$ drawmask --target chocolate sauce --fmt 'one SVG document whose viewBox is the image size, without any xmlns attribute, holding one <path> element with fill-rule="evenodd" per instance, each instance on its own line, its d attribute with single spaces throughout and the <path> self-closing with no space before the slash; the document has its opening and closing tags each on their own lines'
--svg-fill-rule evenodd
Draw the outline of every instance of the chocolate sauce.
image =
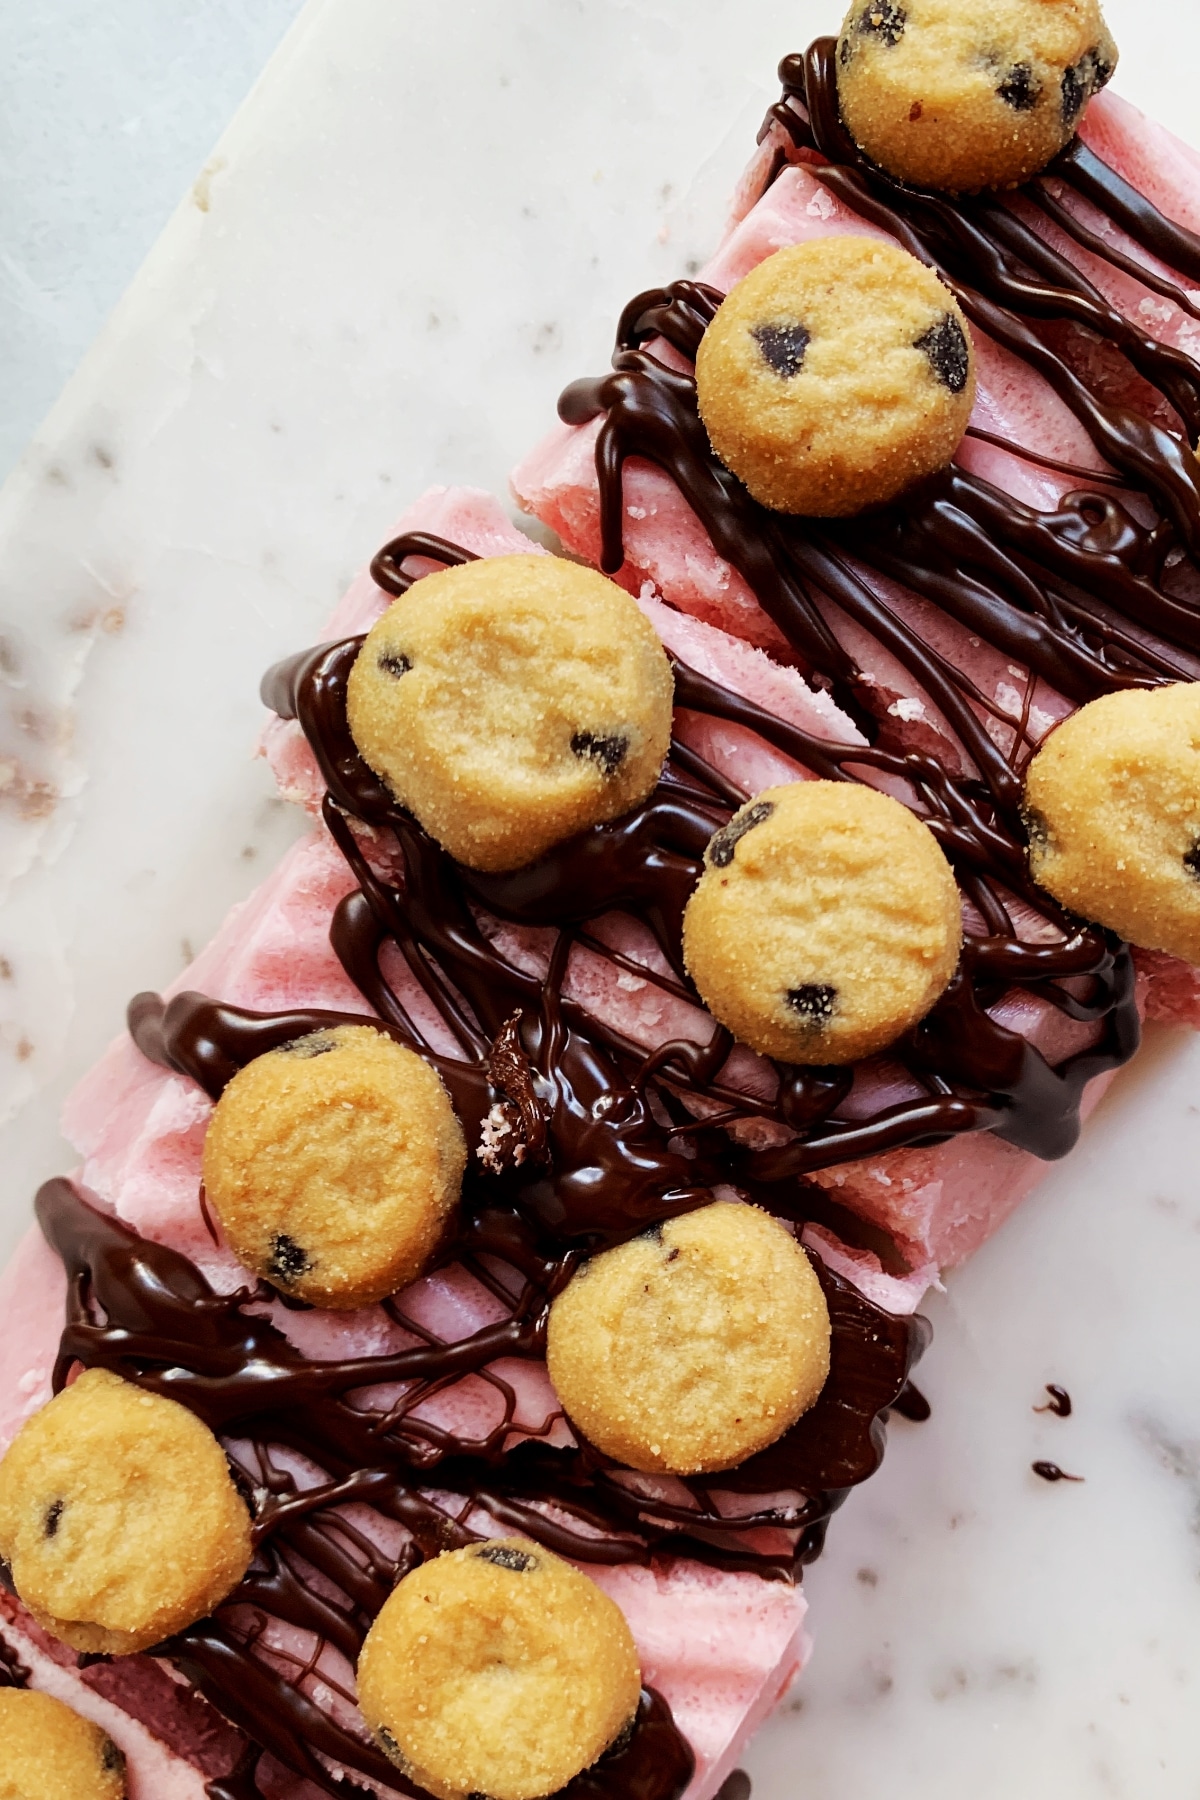
<svg viewBox="0 0 1200 1800">
<path fill-rule="evenodd" d="M 709 1200 L 715 1184 L 731 1181 L 785 1219 L 822 1223 L 903 1273 L 898 1248 L 804 1178 L 839 1162 L 983 1129 L 1048 1159 L 1071 1149 L 1085 1082 L 1129 1059 L 1139 1043 L 1129 947 L 1061 912 L 1029 882 L 1020 798 L 1036 679 L 1075 699 L 1197 674 L 1200 619 L 1176 572 L 1200 548 L 1200 376 L 1189 360 L 1132 326 L 1003 199 L 950 200 L 897 185 L 859 154 L 838 119 L 831 39 L 783 63 L 784 98 L 772 111 L 775 170 L 802 159 L 837 196 L 939 270 L 974 323 L 1041 372 L 1084 425 L 1106 467 L 1043 514 L 956 465 L 895 506 L 848 523 L 790 519 L 761 510 L 710 453 L 690 374 L 655 359 L 656 338 L 690 359 L 722 296 L 692 281 L 640 295 L 621 317 L 612 374 L 568 388 L 559 410 L 572 423 L 604 414 L 597 451 L 605 568 L 622 567 L 623 463 L 634 455 L 665 469 L 788 641 L 795 666 L 857 723 L 866 747 L 815 740 L 677 663 L 678 705 L 744 726 L 827 779 L 891 778 L 930 823 L 983 927 L 967 934 L 960 970 L 937 1008 L 891 1052 L 920 1096 L 851 1116 L 852 1071 L 774 1065 L 775 1093 L 751 1098 L 725 1080 L 730 1035 L 666 1044 L 649 1056 L 564 991 L 571 954 L 582 949 L 677 998 L 695 999 L 682 962 L 680 920 L 708 842 L 747 796 L 678 742 L 649 801 L 511 876 L 461 870 L 402 811 L 358 756 L 345 721 L 345 684 L 361 639 L 317 648 L 272 671 L 263 698 L 303 726 L 328 788 L 323 817 L 358 883 L 335 913 L 330 941 L 364 1000 L 364 1013 L 249 1013 L 197 994 L 135 1000 L 129 1025 L 144 1053 L 217 1094 L 251 1057 L 323 1027 L 366 1016 L 429 1059 L 445 1080 L 473 1148 L 491 1119 L 495 1154 L 471 1161 L 457 1234 L 444 1249 L 501 1300 L 505 1317 L 458 1344 L 443 1343 L 387 1303 L 412 1343 L 387 1355 L 314 1363 L 265 1317 L 270 1287 L 218 1295 L 188 1259 L 94 1212 L 65 1181 L 42 1189 L 38 1218 L 68 1270 L 71 1302 L 55 1379 L 60 1387 L 75 1363 L 103 1366 L 183 1402 L 236 1446 L 235 1470 L 255 1502 L 256 1561 L 228 1605 L 160 1648 L 251 1742 L 235 1773 L 209 1784 L 214 1800 L 258 1800 L 258 1759 L 268 1753 L 330 1795 L 411 1788 L 383 1757 L 314 1704 L 299 1664 L 293 1678 L 255 1655 L 253 1619 L 281 1618 L 353 1660 L 394 1581 L 424 1557 L 473 1540 L 472 1508 L 579 1560 L 646 1563 L 675 1555 L 788 1580 L 820 1549 L 830 1512 L 879 1462 L 885 1414 L 929 1411 L 906 1377 L 927 1328 L 887 1316 L 819 1263 L 833 1327 L 831 1376 L 817 1405 L 780 1442 L 729 1475 L 681 1484 L 687 1501 L 646 1496 L 592 1448 L 555 1449 L 542 1435 L 508 1450 L 517 1399 L 491 1367 L 499 1357 L 540 1357 L 549 1302 L 585 1256 Z M 1065 202 L 1081 195 L 1169 266 L 1200 282 L 1200 245 L 1076 143 L 1021 197 L 1087 250 L 1129 267 Z M 692 1758 L 660 1697 L 645 1694 L 630 1739 L 565 1791 L 576 1800 L 674 1800 L 690 1778 Z M 897 579 L 1028 670 L 1026 717 L 1011 720 L 873 591 L 872 572 Z M 958 736 L 967 776 L 903 746 L 883 700 L 826 621 L 826 598 L 896 657 Z M 991 1012 L 1015 988 L 1096 1029 L 1094 1045 L 1054 1067 Z M 421 1415 L 422 1399 L 467 1373 L 493 1386 L 501 1417 L 475 1440 L 451 1434 Z M 454 1052 L 430 1045 L 380 970 L 383 946 L 397 948 L 447 1028 Z M 471 554 L 426 534 L 409 534 L 381 550 L 372 571 L 386 592 L 406 592 L 411 558 L 458 564 Z M 545 980 L 509 964 L 484 928 L 490 919 L 558 928 Z M 640 918 L 664 952 L 665 976 L 607 946 L 600 919 L 614 910 Z M 389 1559 L 336 1511 L 354 1498 L 408 1529 L 408 1548 Z M 1125 377 L 1115 394 L 1072 359 L 1060 327 L 1082 329 Z M 1026 942 L 1012 923 L 1017 899 L 1055 927 L 1054 941 Z M 296 1450 L 322 1473 L 319 1487 L 300 1490 L 276 1457 Z M 777 1128 L 774 1148 L 745 1149 L 727 1129 L 764 1121 Z M 1199 317 L 1173 279 L 1138 276 Z M 753 1510 L 731 1520 L 715 1494 L 745 1495 Z M 403 1397 L 372 1409 L 370 1391 L 390 1382 Z M 746 1800 L 748 1781 L 738 1772 L 722 1800 Z M 1080 1479 L 1039 1462 L 1044 1480 Z"/>
<path fill-rule="evenodd" d="M 932 1409 L 928 1400 L 915 1383 L 909 1381 L 891 1407 L 891 1412 L 912 1422 L 926 1422 L 932 1415 Z"/>
<path fill-rule="evenodd" d="M 258 1766 L 264 1753 L 257 1746 L 249 1745 L 235 1768 L 228 1775 L 216 1778 L 205 1785 L 205 1792 L 210 1800 L 262 1800 L 262 1792 L 256 1780 Z"/>
<path fill-rule="evenodd" d="M 1032 1409 L 1038 1413 L 1052 1413 L 1061 1419 L 1071 1416 L 1073 1409 L 1071 1397 L 1066 1389 L 1056 1384 L 1046 1384 L 1046 1391 L 1050 1397 L 1047 1403 Z"/>
<path fill-rule="evenodd" d="M 16 1653 L 0 1635 L 0 1687 L 23 1688 L 28 1685 L 29 1671 L 20 1661 Z"/>
<path fill-rule="evenodd" d="M 1056 1483 L 1064 1481 L 1074 1483 L 1080 1483 L 1084 1481 L 1084 1477 L 1069 1474 L 1063 1470 L 1055 1462 L 1038 1460 L 1031 1465 L 1032 1471 L 1042 1479 L 1050 1483 Z"/>
</svg>

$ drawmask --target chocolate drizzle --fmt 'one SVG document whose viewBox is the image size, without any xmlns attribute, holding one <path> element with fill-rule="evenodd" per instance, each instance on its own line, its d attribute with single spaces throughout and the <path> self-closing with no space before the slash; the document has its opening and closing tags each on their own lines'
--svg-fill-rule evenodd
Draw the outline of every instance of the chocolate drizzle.
<svg viewBox="0 0 1200 1800">
<path fill-rule="evenodd" d="M 28 1685 L 29 1671 L 21 1662 L 17 1654 L 0 1634 L 0 1687 L 24 1688 Z"/>
<path fill-rule="evenodd" d="M 898 1248 L 803 1178 L 839 1162 L 983 1129 L 1046 1158 L 1071 1149 L 1085 1082 L 1131 1057 L 1139 1038 L 1129 947 L 1057 911 L 1029 880 L 1020 799 L 1037 680 L 1079 702 L 1115 688 L 1194 676 L 1200 667 L 1200 615 L 1177 573 L 1200 550 L 1200 372 L 1122 317 L 1029 223 L 1029 210 L 1199 317 L 1175 281 L 1142 270 L 1077 217 L 1070 194 L 1098 208 L 1153 255 L 1200 283 L 1200 247 L 1077 142 L 1015 202 L 926 195 L 896 184 L 859 154 L 838 119 L 832 39 L 783 64 L 784 97 L 771 113 L 776 172 L 801 159 L 836 196 L 940 271 L 972 322 L 1043 375 L 1086 428 L 1105 467 L 1042 513 L 956 465 L 895 507 L 843 524 L 764 513 L 709 452 L 690 373 L 657 360 L 655 339 L 690 360 L 722 296 L 692 281 L 639 296 L 621 317 L 612 374 L 569 387 L 559 409 L 574 424 L 604 415 L 597 446 L 605 568 L 622 567 L 623 464 L 632 455 L 664 468 L 788 641 L 797 668 L 854 719 L 867 745 L 834 745 L 787 724 L 677 663 L 677 704 L 745 728 L 828 780 L 885 779 L 923 814 L 951 861 L 976 920 L 951 989 L 895 1051 L 911 1096 L 858 1113 L 848 1106 L 855 1071 L 774 1065 L 774 1093 L 748 1096 L 726 1075 L 732 1042 L 722 1029 L 646 1053 L 568 992 L 571 958 L 581 951 L 694 1004 L 681 955 L 680 922 L 707 844 L 748 797 L 680 742 L 648 802 L 509 876 L 461 870 L 404 813 L 358 756 L 345 721 L 345 683 L 362 639 L 324 646 L 279 665 L 263 684 L 266 703 L 303 726 L 327 787 L 323 818 L 358 883 L 333 917 L 330 940 L 371 1013 L 250 1013 L 196 994 L 134 1000 L 129 1026 L 144 1053 L 216 1095 L 254 1055 L 363 1015 L 427 1058 L 443 1077 L 473 1147 L 457 1235 L 444 1249 L 500 1302 L 503 1317 L 460 1343 L 442 1342 L 389 1302 L 404 1347 L 372 1357 L 313 1362 L 270 1321 L 267 1284 L 222 1296 L 186 1258 L 93 1211 L 65 1181 L 42 1188 L 38 1218 L 69 1272 L 69 1315 L 55 1376 L 96 1364 L 183 1401 L 225 1438 L 255 1511 L 256 1562 L 228 1605 L 160 1648 L 251 1741 L 237 1770 L 208 1787 L 215 1800 L 257 1800 L 264 1752 L 331 1795 L 413 1790 L 380 1752 L 314 1702 L 312 1673 L 324 1646 L 352 1662 L 393 1582 L 423 1557 L 475 1539 L 474 1511 L 583 1561 L 644 1563 L 676 1556 L 787 1579 L 819 1551 L 830 1512 L 879 1463 L 885 1412 L 920 1413 L 906 1376 L 927 1331 L 884 1313 L 819 1264 L 833 1324 L 832 1373 L 818 1404 L 774 1447 L 717 1480 L 646 1489 L 587 1446 L 555 1447 L 550 1422 L 512 1447 L 517 1395 L 493 1368 L 499 1358 L 542 1356 L 547 1305 L 585 1256 L 703 1203 L 726 1181 L 796 1224 L 819 1222 L 902 1273 Z M 574 1800 L 675 1800 L 693 1763 L 661 1697 L 645 1694 L 630 1738 L 565 1791 Z M 1005 715 L 873 590 L 871 572 L 897 579 L 1028 670 L 1025 716 Z M 957 736 L 967 775 L 903 745 L 882 700 L 828 623 L 826 597 L 897 659 Z M 1014 988 L 1095 1029 L 1093 1043 L 1055 1066 L 992 1014 Z M 498 1395 L 497 1422 L 472 1440 L 438 1427 L 421 1403 L 469 1373 Z M 381 550 L 372 572 L 385 592 L 406 592 L 411 558 L 458 564 L 472 555 L 427 534 L 409 534 Z M 1085 331 L 1151 400 L 1150 413 L 1099 387 L 1071 361 L 1060 326 Z M 380 968 L 384 946 L 397 949 L 444 1024 L 453 1052 L 429 1044 Z M 545 979 L 514 966 L 484 928 L 496 921 L 558 929 Z M 602 918 L 631 913 L 654 934 L 666 975 L 610 947 Z M 406 1548 L 388 1556 L 338 1509 L 357 1499 L 407 1531 Z M 310 1634 L 309 1662 L 255 1654 L 270 1617 Z M 1036 944 L 1017 931 L 1016 902 L 1051 927 Z M 751 1148 L 728 1132 L 753 1125 L 775 1128 L 771 1147 Z M 287 1459 L 299 1454 L 318 1485 L 300 1486 Z M 615 739 L 579 752 L 616 759 Z M 987 727 L 1012 728 L 1005 752 Z"/>
<path fill-rule="evenodd" d="M 928 1421 L 932 1415 L 932 1409 L 928 1400 L 916 1384 L 909 1381 L 890 1410 L 910 1422 L 921 1423 Z"/>
<path fill-rule="evenodd" d="M 1080 1483 L 1084 1481 L 1084 1477 L 1067 1473 L 1056 1463 L 1049 1461 L 1035 1461 L 1031 1466 L 1033 1472 L 1041 1479 L 1052 1484 L 1061 1482 Z"/>
</svg>

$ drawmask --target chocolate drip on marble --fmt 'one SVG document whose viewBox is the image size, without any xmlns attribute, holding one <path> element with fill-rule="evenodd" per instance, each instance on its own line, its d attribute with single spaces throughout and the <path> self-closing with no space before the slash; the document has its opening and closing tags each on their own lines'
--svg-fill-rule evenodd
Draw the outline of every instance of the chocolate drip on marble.
<svg viewBox="0 0 1200 1800">
<path fill-rule="evenodd" d="M 1067 1473 L 1056 1462 L 1040 1460 L 1034 1462 L 1031 1466 L 1033 1473 L 1046 1482 L 1053 1484 L 1064 1482 L 1079 1484 L 1085 1481 L 1084 1477 Z"/>
<path fill-rule="evenodd" d="M 932 1415 L 932 1408 L 927 1398 L 914 1382 L 908 1381 L 890 1411 L 911 1422 L 920 1423 L 928 1421 Z"/>
</svg>

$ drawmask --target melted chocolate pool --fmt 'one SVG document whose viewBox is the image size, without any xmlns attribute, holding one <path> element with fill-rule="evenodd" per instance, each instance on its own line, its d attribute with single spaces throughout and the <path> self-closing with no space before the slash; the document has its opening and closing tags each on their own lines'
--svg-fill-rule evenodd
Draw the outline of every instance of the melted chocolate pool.
<svg viewBox="0 0 1200 1800">
<path fill-rule="evenodd" d="M 1084 1477 L 1067 1473 L 1057 1464 L 1051 1461 L 1039 1460 L 1031 1464 L 1032 1472 L 1045 1481 L 1052 1484 L 1061 1482 L 1080 1483 L 1084 1481 Z"/>
<path fill-rule="evenodd" d="M 638 296 L 622 316 L 612 374 L 568 388 L 559 410 L 572 423 L 603 415 L 598 452 L 606 568 L 622 567 L 623 463 L 633 455 L 666 470 L 789 642 L 795 666 L 856 720 L 868 747 L 832 746 L 781 722 L 680 664 L 677 703 L 746 727 L 830 780 L 885 775 L 907 792 L 941 842 L 976 916 L 955 981 L 929 1017 L 894 1050 L 912 1097 L 851 1117 L 852 1071 L 774 1066 L 775 1093 L 751 1099 L 727 1081 L 728 1033 L 644 1053 L 563 991 L 571 955 L 595 955 L 676 997 L 695 999 L 682 965 L 679 923 L 709 839 L 747 797 L 679 742 L 650 801 L 513 875 L 482 876 L 458 868 L 398 807 L 358 757 L 345 722 L 345 682 L 360 640 L 322 647 L 274 670 L 263 689 L 269 705 L 302 723 L 328 786 L 323 817 L 359 883 L 330 925 L 336 954 L 385 1029 L 426 1056 L 444 1078 L 474 1147 L 486 1118 L 505 1122 L 487 1167 L 472 1158 L 456 1240 L 446 1248 L 501 1303 L 502 1319 L 457 1345 L 438 1341 L 390 1301 L 403 1346 L 378 1356 L 314 1363 L 269 1319 L 270 1287 L 218 1295 L 189 1260 L 99 1214 L 65 1181 L 41 1190 L 38 1218 L 69 1272 L 71 1301 L 55 1380 L 79 1364 L 105 1367 L 184 1402 L 224 1437 L 255 1514 L 256 1561 L 229 1604 L 161 1648 L 247 1738 L 239 1767 L 208 1786 L 214 1800 L 257 1800 L 264 1752 L 334 1796 L 410 1787 L 375 1748 L 333 1722 L 311 1697 L 311 1664 L 324 1645 L 352 1662 L 393 1581 L 426 1556 L 473 1539 L 472 1508 L 579 1560 L 644 1563 L 677 1555 L 788 1580 L 819 1550 L 831 1510 L 878 1465 L 886 1410 L 921 1411 L 905 1380 L 926 1328 L 889 1317 L 819 1264 L 833 1323 L 832 1375 L 816 1407 L 776 1445 L 729 1475 L 682 1484 L 686 1500 L 642 1492 L 590 1447 L 554 1448 L 544 1432 L 507 1450 L 517 1398 L 491 1367 L 500 1356 L 540 1357 L 548 1303 L 584 1256 L 708 1201 L 715 1183 L 731 1181 L 783 1218 L 823 1224 L 902 1273 L 898 1248 L 805 1180 L 814 1171 L 880 1151 L 985 1129 L 1046 1158 L 1074 1144 L 1083 1085 L 1131 1057 L 1139 1038 L 1128 946 L 1059 912 L 1028 880 L 1020 798 L 1037 680 L 1075 699 L 1200 673 L 1200 471 L 1188 445 L 1200 435 L 1200 375 L 1190 361 L 1129 324 L 1031 226 L 1038 215 L 1121 271 L 1137 267 L 1078 211 L 1080 199 L 1193 284 L 1200 284 L 1200 246 L 1077 142 L 1017 197 L 952 200 L 899 186 L 860 156 L 838 119 L 831 38 L 783 64 L 784 96 L 769 116 L 770 178 L 801 160 L 844 202 L 939 270 L 972 322 L 1043 375 L 1085 427 L 1104 466 L 1043 514 L 956 465 L 896 506 L 850 522 L 814 522 L 764 513 L 710 454 L 690 374 L 655 359 L 656 339 L 690 360 L 721 295 L 690 281 Z M 144 1053 L 216 1094 L 252 1056 L 352 1015 L 303 1011 L 257 1016 L 195 994 L 133 1002 L 129 1025 Z M 675 1800 L 689 1779 L 693 1760 L 660 1696 L 645 1693 L 629 1740 L 565 1790 L 576 1800 Z M 827 623 L 826 597 L 898 659 L 957 735 L 969 776 L 904 746 L 882 700 Z M 874 591 L 871 572 L 900 580 L 1026 670 L 1025 715 L 1011 720 Z M 1002 995 L 1022 988 L 1096 1031 L 1093 1044 L 1055 1067 L 991 1015 Z M 458 1437 L 423 1418 L 420 1402 L 465 1373 L 492 1386 L 498 1421 L 477 1439 Z M 397 948 L 447 1027 L 453 1053 L 429 1045 L 380 970 L 386 944 Z M 489 919 L 558 928 L 546 979 L 519 971 L 494 947 Z M 413 533 L 381 551 L 373 571 L 386 592 L 405 592 L 407 559 L 470 560 L 445 541 Z M 604 942 L 602 915 L 631 912 L 652 931 L 670 973 L 652 971 Z M 408 1529 L 407 1548 L 388 1557 L 337 1509 L 355 1499 Z M 314 1653 L 305 1665 L 255 1653 L 269 1617 L 307 1631 Z M 1200 317 L 1175 278 L 1136 273 L 1149 287 Z M 1013 923 L 1018 901 L 1054 928 L 1035 945 Z M 743 1128 L 766 1125 L 773 1141 L 750 1148 Z M 298 1453 L 316 1486 L 290 1474 Z"/>
</svg>

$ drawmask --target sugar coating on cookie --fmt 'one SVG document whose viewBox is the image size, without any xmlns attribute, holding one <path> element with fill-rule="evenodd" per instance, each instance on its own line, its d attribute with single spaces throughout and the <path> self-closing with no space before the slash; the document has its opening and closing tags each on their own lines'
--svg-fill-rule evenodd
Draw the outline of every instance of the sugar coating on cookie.
<svg viewBox="0 0 1200 1800">
<path fill-rule="evenodd" d="M 359 1706 L 384 1751 L 403 1771 L 440 1800 L 485 1794 L 491 1800 L 539 1800 L 556 1792 L 599 1758 L 630 1724 L 639 1703 L 641 1678 L 636 1647 L 621 1610 L 588 1577 L 532 1542 L 502 1539 L 443 1554 L 407 1575 L 392 1592 L 367 1636 L 358 1665 Z"/>
<path fill-rule="evenodd" d="M 812 781 L 767 790 L 740 810 L 709 843 L 703 873 L 684 914 L 684 951 L 687 967 L 707 1007 L 740 1041 L 768 1056 L 805 1065 L 845 1064 L 882 1050 L 922 1018 L 948 986 L 962 948 L 961 902 L 952 871 L 930 830 L 900 802 L 855 782 Z"/>
<path fill-rule="evenodd" d="M 1090 702 L 1056 728 L 1031 763 L 1026 777 L 1025 802 L 1033 879 L 1070 910 L 1110 928 L 1142 948 L 1164 951 L 1200 964 L 1200 682 L 1116 692 Z"/>
<path fill-rule="evenodd" d="M 380 1300 L 418 1277 L 440 1244 L 459 1196 L 467 1156 L 463 1132 L 438 1074 L 419 1055 L 366 1024 L 317 1032 L 255 1059 L 235 1076 L 217 1104 L 203 1149 L 205 1191 L 234 1252 L 245 1265 L 283 1290 L 322 1307 L 347 1310 Z"/>
<path fill-rule="evenodd" d="M 40 1691 L 0 1688 L 0 1800 L 124 1800 L 126 1790 L 124 1757 L 105 1731 L 57 1699 Z"/>
<path fill-rule="evenodd" d="M 628 594 L 596 572 L 554 557 L 517 555 L 485 559 L 427 577 L 389 609 L 369 633 L 349 679 L 347 717 L 360 754 L 398 799 L 459 862 L 482 871 L 510 870 L 530 863 L 559 841 L 630 810 L 655 788 L 670 742 L 673 684 L 670 666 L 657 635 Z"/>
<path fill-rule="evenodd" d="M 861 149 L 884 170 L 912 185 L 954 193 L 1012 187 L 1036 174 L 1072 139 L 1091 96 L 1110 80 L 1119 55 L 1096 0 L 855 0 L 842 25 L 836 56 L 839 103 L 845 123 Z"/>
<path fill-rule="evenodd" d="M 814 1403 L 828 1378 L 831 1324 L 823 1291 L 806 1253 L 780 1223 L 758 1209 L 735 1202 L 715 1202 L 590 1259 L 551 1306 L 546 1356 L 551 1380 L 571 1422 L 599 1449 L 634 1469 L 686 1475 L 732 1469 L 782 1436 Z"/>
<path fill-rule="evenodd" d="M 90 1370 L 25 1423 L 0 1463 L 0 1554 L 10 1565 L 17 1596 L 46 1630 L 79 1651 L 123 1656 L 143 1650 L 210 1613 L 242 1579 L 251 1556 L 250 1518 L 232 1480 L 224 1452 L 208 1428 L 181 1404 L 143 1391 L 106 1370 Z"/>
<path fill-rule="evenodd" d="M 822 239 L 781 249 L 758 266 L 726 298 L 702 339 L 695 365 L 699 408 L 715 453 L 763 506 L 794 515 L 847 516 L 894 498 L 914 482 L 948 465 L 966 429 L 975 393 L 974 355 L 969 330 L 954 297 L 931 270 L 894 245 L 854 234 Z"/>
</svg>

